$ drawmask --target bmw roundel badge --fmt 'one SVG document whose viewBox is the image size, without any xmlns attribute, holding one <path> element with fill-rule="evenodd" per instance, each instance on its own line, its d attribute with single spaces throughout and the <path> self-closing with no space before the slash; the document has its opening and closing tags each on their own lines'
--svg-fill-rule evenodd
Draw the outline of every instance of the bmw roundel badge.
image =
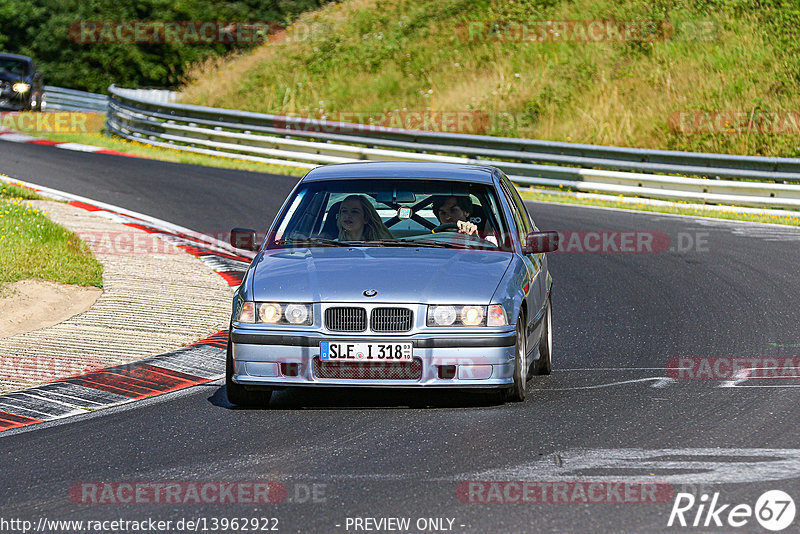
<svg viewBox="0 0 800 534">
<path fill-rule="evenodd" d="M 368 289 L 363 291 L 363 295 L 367 297 L 373 297 L 377 295 L 377 291 L 373 289 Z"/>
</svg>

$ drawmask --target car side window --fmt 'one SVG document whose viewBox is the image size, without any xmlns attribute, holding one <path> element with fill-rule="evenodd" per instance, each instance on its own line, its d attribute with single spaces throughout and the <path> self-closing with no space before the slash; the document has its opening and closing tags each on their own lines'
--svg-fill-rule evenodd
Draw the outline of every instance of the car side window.
<svg viewBox="0 0 800 534">
<path fill-rule="evenodd" d="M 506 183 L 510 194 L 516 206 L 523 223 L 526 227 L 526 232 L 536 231 L 537 229 L 526 207 L 519 194 L 519 193 L 506 177 Z"/>
<path fill-rule="evenodd" d="M 517 203 L 506 179 L 505 178 L 500 180 L 501 188 L 512 213 L 516 230 L 521 244 L 525 242 L 525 237 L 530 231 L 530 221 L 527 216 L 527 213 L 521 214 Z"/>
<path fill-rule="evenodd" d="M 528 228 L 527 232 L 535 231 L 539 231 L 519 194 L 519 193 L 515 187 L 511 186 L 511 192 L 519 211 L 522 218 L 526 224 Z"/>
</svg>

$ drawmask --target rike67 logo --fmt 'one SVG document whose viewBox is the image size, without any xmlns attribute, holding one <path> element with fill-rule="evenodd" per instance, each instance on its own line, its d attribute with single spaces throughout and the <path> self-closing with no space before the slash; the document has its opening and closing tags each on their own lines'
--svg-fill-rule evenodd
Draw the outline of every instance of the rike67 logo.
<svg viewBox="0 0 800 534">
<path fill-rule="evenodd" d="M 757 500 L 754 507 L 744 503 L 733 505 L 728 503 L 724 504 L 719 502 L 719 492 L 715 492 L 710 499 L 708 494 L 702 494 L 698 500 L 692 493 L 678 493 L 668 520 L 667 526 L 696 527 L 729 527 L 738 528 L 750 524 L 754 516 L 762 528 L 772 531 L 782 531 L 792 524 L 795 518 L 796 510 L 795 504 L 791 496 L 780 490 L 771 490 L 762 494 Z"/>
</svg>

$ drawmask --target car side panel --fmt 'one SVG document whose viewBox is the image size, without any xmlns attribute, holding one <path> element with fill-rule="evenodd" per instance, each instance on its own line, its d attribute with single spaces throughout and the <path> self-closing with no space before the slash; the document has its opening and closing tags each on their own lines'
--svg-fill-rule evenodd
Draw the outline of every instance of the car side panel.
<svg viewBox="0 0 800 534">
<path fill-rule="evenodd" d="M 546 266 L 544 254 L 538 254 L 526 255 L 522 254 L 522 246 L 529 227 L 532 231 L 535 227 L 526 209 L 519 198 L 513 185 L 501 171 L 497 170 L 495 174 L 496 187 L 500 193 L 501 202 L 509 227 L 518 229 L 512 233 L 515 251 L 525 268 L 524 279 L 521 286 L 526 305 L 526 320 L 527 346 L 529 350 L 529 354 L 533 352 L 538 359 L 537 347 L 542 330 L 542 318 L 546 301 Z M 519 214 L 521 223 L 525 229 L 519 227 L 515 220 L 514 213 Z"/>
</svg>

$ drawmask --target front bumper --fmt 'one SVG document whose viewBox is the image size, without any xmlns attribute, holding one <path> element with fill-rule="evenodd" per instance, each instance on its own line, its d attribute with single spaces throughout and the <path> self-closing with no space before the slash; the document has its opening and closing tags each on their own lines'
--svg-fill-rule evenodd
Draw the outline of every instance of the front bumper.
<svg viewBox="0 0 800 534">
<path fill-rule="evenodd" d="M 512 385 L 516 336 L 513 326 L 501 331 L 473 333 L 457 332 L 445 334 L 418 334 L 403 336 L 358 336 L 336 335 L 311 332 L 248 329 L 234 326 L 230 335 L 234 367 L 232 380 L 240 385 L 275 387 L 305 386 L 392 387 L 406 388 L 411 387 L 487 388 L 504 387 Z M 320 341 L 355 342 L 411 342 L 413 347 L 414 369 L 421 371 L 412 377 L 398 368 L 377 367 L 370 362 L 347 362 L 347 369 L 336 377 L 327 377 L 320 370 Z"/>
<path fill-rule="evenodd" d="M 29 107 L 30 100 L 27 94 L 20 94 L 9 90 L 0 92 L 0 111 L 23 111 Z"/>
</svg>

